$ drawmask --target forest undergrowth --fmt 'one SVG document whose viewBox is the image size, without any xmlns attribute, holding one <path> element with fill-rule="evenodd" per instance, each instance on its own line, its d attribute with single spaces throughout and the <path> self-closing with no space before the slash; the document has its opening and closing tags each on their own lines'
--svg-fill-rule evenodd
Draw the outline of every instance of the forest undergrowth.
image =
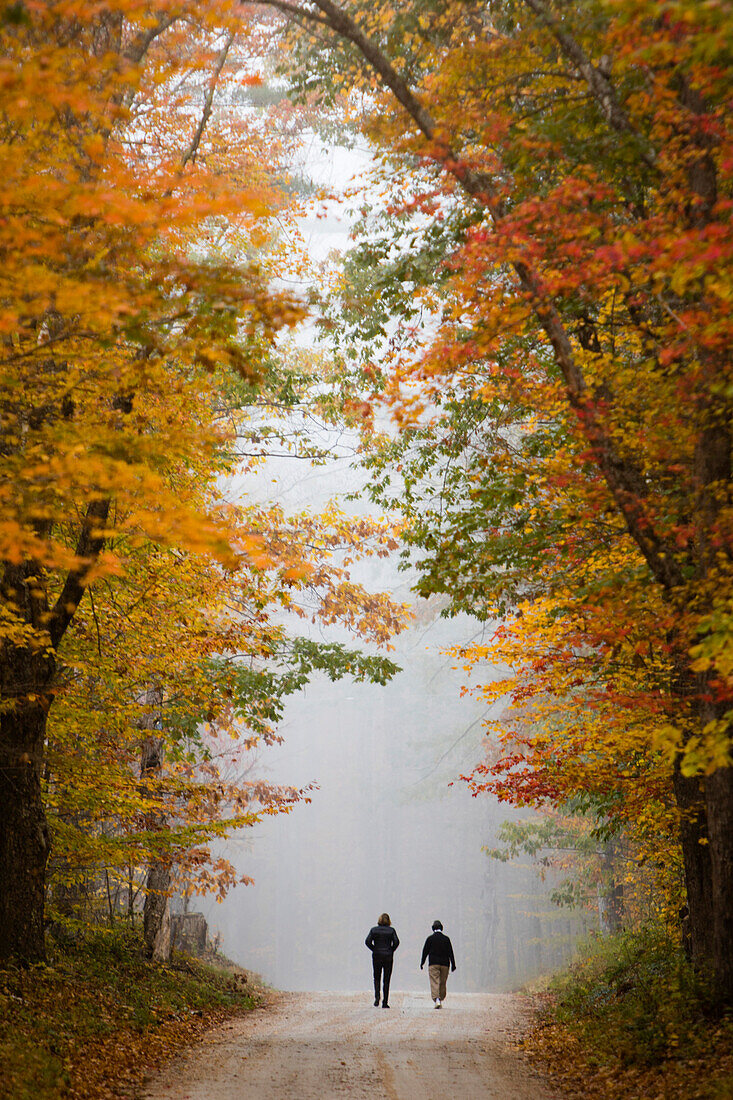
<svg viewBox="0 0 733 1100">
<path fill-rule="evenodd" d="M 0 1100 L 55 1100 L 62 1097 L 77 1100 L 119 1100 L 137 1095 L 144 1078 L 181 1048 L 190 1044 L 213 1024 L 233 1014 L 257 1007 L 267 995 L 257 980 L 240 969 L 175 954 L 170 965 L 153 964 L 144 957 L 142 937 L 128 931 L 99 930 L 64 944 L 49 941 L 48 963 L 26 968 L 0 968 Z"/>
<path fill-rule="evenodd" d="M 733 1096 L 733 1014 L 714 1011 L 709 986 L 692 968 L 683 950 L 658 929 L 649 928 L 588 942 L 568 970 L 552 979 L 547 990 L 540 995 L 543 1004 L 536 1025 L 522 1046 L 531 1057 L 539 1061 L 568 1100 L 731 1100 Z"/>
</svg>

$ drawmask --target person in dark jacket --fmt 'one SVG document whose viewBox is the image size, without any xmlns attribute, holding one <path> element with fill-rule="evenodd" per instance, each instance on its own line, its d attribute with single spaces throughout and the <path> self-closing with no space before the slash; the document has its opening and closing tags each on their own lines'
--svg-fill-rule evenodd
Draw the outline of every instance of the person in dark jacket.
<svg viewBox="0 0 733 1100">
<path fill-rule="evenodd" d="M 380 978 L 383 984 L 382 1008 L 389 1008 L 388 999 L 394 952 L 399 945 L 399 940 L 387 913 L 382 913 L 376 926 L 372 927 L 365 940 L 365 944 L 372 952 L 375 997 L 374 1006 L 378 1008 L 380 999 Z"/>
<path fill-rule="evenodd" d="M 451 941 L 443 932 L 443 925 L 439 920 L 435 920 L 432 925 L 433 932 L 426 940 L 423 948 L 420 968 L 422 969 L 427 958 L 428 962 L 431 994 L 436 1009 L 440 1009 L 446 997 L 446 987 L 449 970 L 455 971 L 456 967 Z"/>
</svg>

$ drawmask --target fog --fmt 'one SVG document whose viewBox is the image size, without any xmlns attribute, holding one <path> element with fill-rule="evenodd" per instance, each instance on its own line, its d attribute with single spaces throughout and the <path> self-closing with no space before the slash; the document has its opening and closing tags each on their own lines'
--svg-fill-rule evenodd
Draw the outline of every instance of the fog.
<svg viewBox="0 0 733 1100">
<path fill-rule="evenodd" d="M 492 861 L 481 848 L 494 845 L 497 826 L 509 816 L 523 817 L 487 796 L 474 798 L 459 777 L 481 760 L 484 710 L 475 700 L 459 695 L 463 677 L 443 650 L 476 637 L 482 625 L 467 618 L 445 620 L 434 601 L 416 601 L 396 560 L 377 560 L 360 567 L 357 579 L 415 605 L 413 627 L 396 639 L 393 657 L 404 669 L 387 687 L 332 682 L 321 675 L 289 703 L 281 730 L 285 743 L 260 755 L 257 773 L 275 784 L 319 784 L 310 804 L 297 805 L 290 814 L 271 817 L 233 837 L 221 852 L 256 882 L 235 888 L 220 905 L 209 899 L 200 905 L 225 954 L 283 990 L 370 990 L 371 958 L 363 940 L 382 912 L 388 911 L 401 942 L 394 961 L 393 990 L 426 988 L 427 976 L 419 970 L 420 951 L 434 919 L 441 919 L 454 947 L 458 969 L 449 982 L 454 991 L 497 991 L 514 988 L 559 966 L 585 928 L 585 919 L 554 907 L 548 898 L 553 876 L 542 884 L 533 867 Z M 243 499 L 275 499 L 289 510 L 320 509 L 328 499 L 358 488 L 360 476 L 350 469 L 343 436 L 338 438 L 332 462 L 308 471 L 298 460 L 271 462 L 261 477 L 232 488 Z M 304 170 L 334 192 L 353 183 L 369 166 L 369 152 L 325 147 L 315 138 L 304 151 Z M 349 217 L 333 199 L 316 218 L 315 209 L 305 214 L 299 229 L 316 261 L 347 246 Z M 306 325 L 300 343 L 311 339 Z"/>
<path fill-rule="evenodd" d="M 459 692 L 466 676 L 443 650 L 492 629 L 468 618 L 444 619 L 437 601 L 416 600 L 395 559 L 374 559 L 358 567 L 358 580 L 413 604 L 415 621 L 395 642 L 392 657 L 403 669 L 386 687 L 331 681 L 321 674 L 289 702 L 280 730 L 284 743 L 261 753 L 256 774 L 278 784 L 318 784 L 311 801 L 237 834 L 222 851 L 242 873 L 254 877 L 254 885 L 237 887 L 220 905 L 207 900 L 201 907 L 226 956 L 259 973 L 277 988 L 296 990 L 351 990 L 370 987 L 370 956 L 363 939 L 382 911 L 388 912 L 402 942 L 395 958 L 393 989 L 412 990 L 424 986 L 428 978 L 419 969 L 420 951 L 434 919 L 440 919 L 452 940 L 458 968 L 450 983 L 455 991 L 505 990 L 558 966 L 584 928 L 583 920 L 553 906 L 547 895 L 554 879 L 542 883 L 531 865 L 505 864 L 489 858 L 481 848 L 494 844 L 497 825 L 509 816 L 522 816 L 488 796 L 473 797 L 460 777 L 482 759 L 485 706 Z M 250 481 L 237 490 L 241 495 L 272 496 L 289 508 L 319 508 L 332 495 L 359 484 L 345 457 L 306 473 L 282 460 L 270 465 L 258 486 Z M 488 669 L 481 675 L 494 679 L 500 671 Z"/>
</svg>

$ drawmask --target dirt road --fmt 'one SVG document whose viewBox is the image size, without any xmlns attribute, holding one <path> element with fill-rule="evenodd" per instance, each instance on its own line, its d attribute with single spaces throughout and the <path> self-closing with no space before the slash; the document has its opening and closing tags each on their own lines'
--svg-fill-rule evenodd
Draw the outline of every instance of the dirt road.
<svg viewBox="0 0 733 1100">
<path fill-rule="evenodd" d="M 536 1077 L 509 1043 L 524 1026 L 521 999 L 510 995 L 450 994 L 442 1010 L 435 1010 L 427 994 L 393 994 L 391 1009 L 374 1008 L 368 994 L 279 994 L 272 1006 L 248 1014 L 209 1034 L 199 1046 L 152 1082 L 144 1093 L 146 1100 L 316 1100 L 349 1096 L 353 1100 L 554 1100 L 556 1096 Z"/>
</svg>

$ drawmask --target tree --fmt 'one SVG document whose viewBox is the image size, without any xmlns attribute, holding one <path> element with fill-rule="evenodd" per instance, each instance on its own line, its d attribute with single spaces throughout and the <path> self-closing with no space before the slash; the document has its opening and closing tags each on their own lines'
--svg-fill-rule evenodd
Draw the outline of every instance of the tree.
<svg viewBox="0 0 733 1100">
<path fill-rule="evenodd" d="M 414 408 L 427 418 L 452 380 L 460 381 L 475 403 L 493 411 L 492 429 L 511 423 L 495 467 L 489 459 L 476 496 L 489 486 L 497 506 L 502 488 L 510 485 L 517 506 L 532 522 L 510 542 L 523 544 L 525 563 L 535 564 L 549 541 L 554 561 L 579 550 L 573 526 L 607 531 L 623 550 L 612 578 L 607 607 L 619 640 L 631 629 L 648 593 L 661 609 L 652 638 L 660 664 L 666 663 L 672 714 L 665 739 L 679 813 L 694 958 L 713 972 L 722 999 L 733 1000 L 733 770 L 731 765 L 729 631 L 731 545 L 728 263 L 731 245 L 730 12 L 723 6 L 641 0 L 580 4 L 533 0 L 480 3 L 428 0 L 401 4 L 272 3 L 290 16 L 290 32 L 310 49 L 309 81 L 334 71 L 352 88 L 370 88 L 362 102 L 368 134 L 403 187 L 404 201 L 389 210 L 402 238 L 428 242 L 436 218 L 450 217 L 457 232 L 447 247 L 440 299 L 439 331 L 420 358 L 396 356 L 388 381 L 405 423 L 415 423 Z M 507 552 L 507 521 L 494 525 L 474 529 L 467 558 L 444 537 L 428 549 L 433 577 L 473 574 L 473 585 L 492 581 Z M 546 491 L 522 481 L 540 435 L 540 457 Z M 637 578 L 637 602 L 623 598 L 628 572 Z M 580 616 L 585 605 L 583 587 L 573 587 L 569 597 Z"/>
<path fill-rule="evenodd" d="M 332 511 L 325 517 L 285 517 L 279 508 L 239 507 L 239 539 L 261 534 L 259 563 L 224 572 L 197 555 L 121 536 L 111 540 L 121 566 L 120 575 L 92 587 L 89 601 L 81 606 L 60 655 L 57 676 L 59 697 L 49 719 L 43 791 L 55 850 L 50 863 L 51 915 L 65 925 L 117 917 L 131 884 L 145 896 L 144 926 L 152 957 L 168 957 L 168 898 L 174 889 L 223 895 L 239 879 L 227 859 L 212 856 L 210 844 L 270 813 L 287 812 L 307 791 L 274 786 L 252 770 L 256 748 L 279 740 L 277 728 L 286 698 L 303 687 L 316 668 L 331 676 L 385 682 L 397 669 L 387 658 L 363 654 L 336 643 L 309 640 L 288 629 L 287 619 L 313 615 L 322 622 L 347 621 L 355 634 L 382 645 L 403 620 L 400 607 L 349 582 L 339 556 L 387 552 L 388 530 L 366 522 L 357 525 Z"/>
<path fill-rule="evenodd" d="M 212 615 L 223 578 L 238 577 L 253 606 L 248 645 L 256 647 L 259 616 L 268 600 L 284 602 L 312 568 L 313 586 L 328 590 L 325 570 L 287 545 L 288 523 L 268 548 L 264 516 L 236 514 L 217 488 L 235 452 L 233 418 L 215 415 L 235 377 L 253 386 L 266 372 L 275 334 L 303 316 L 302 305 L 272 288 L 264 247 L 284 201 L 282 136 L 243 111 L 222 116 L 213 106 L 217 86 L 255 83 L 260 45 L 238 9 L 222 3 L 161 2 L 152 9 L 124 0 L 89 9 L 54 0 L 44 5 L 12 5 L 0 16 L 2 91 L 0 250 L 2 254 L 0 409 L 2 420 L 2 520 L 0 524 L 0 801 L 0 957 L 44 957 L 44 890 L 49 838 L 41 781 L 59 809 L 68 808 L 75 767 L 94 769 L 114 784 L 115 817 L 132 819 L 142 804 L 130 794 L 127 751 L 133 729 L 139 771 L 142 702 L 152 690 L 172 710 L 170 675 L 156 681 L 154 663 L 171 657 L 150 619 L 143 625 L 125 600 L 146 577 L 167 600 L 165 626 L 191 615 L 184 666 L 197 679 L 190 687 L 199 704 L 207 677 L 210 696 L 225 686 L 212 672 L 213 644 L 227 644 L 219 628 L 204 631 L 203 612 L 182 604 L 175 570 L 201 574 L 191 596 L 206 594 Z M 323 617 L 370 620 L 358 589 L 344 580 L 329 587 L 343 597 Z M 109 692 L 124 685 L 131 693 L 115 700 L 131 722 L 122 746 Z M 78 816 L 94 822 L 100 789 L 92 784 L 88 806 L 80 786 Z M 179 773 L 178 806 L 206 800 L 190 778 L 186 790 Z M 223 811 L 233 792 L 221 783 L 206 796 Z M 84 727 L 79 709 L 66 709 L 64 726 L 53 720 L 72 699 L 96 719 Z M 66 661 L 59 659 L 75 622 L 79 628 Z M 157 782 L 150 761 L 142 765 L 151 791 Z M 99 599 L 78 617 L 93 585 Z M 147 855 L 160 855 L 162 845 L 149 836 Z M 105 754 L 105 744 L 122 750 L 117 761 Z M 387 605 L 370 603 L 375 620 Z M 301 525 L 317 536 L 318 522 Z M 52 755 L 44 757 L 50 729 Z"/>
</svg>

